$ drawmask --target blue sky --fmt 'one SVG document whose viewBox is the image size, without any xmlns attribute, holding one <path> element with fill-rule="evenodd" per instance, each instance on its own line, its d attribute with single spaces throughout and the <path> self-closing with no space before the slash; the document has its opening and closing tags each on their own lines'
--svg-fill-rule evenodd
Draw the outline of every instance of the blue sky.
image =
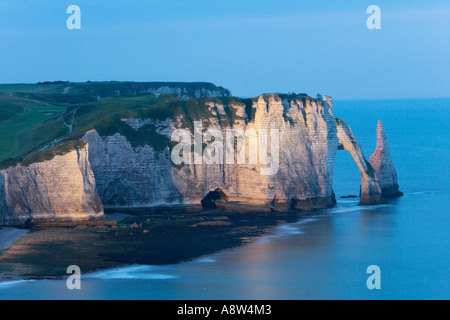
<svg viewBox="0 0 450 320">
<path fill-rule="evenodd" d="M 448 1 L 381 1 L 377 0 L 317 1 L 285 0 L 272 1 L 172 0 L 159 1 L 145 0 L 122 1 L 90 0 L 2 0 L 0 4 L 0 83 L 34 82 L 49 80 L 91 81 L 110 80 L 156 81 L 209 81 L 228 88 L 237 96 L 253 96 L 267 92 L 303 92 L 312 95 L 318 93 L 330 95 L 336 99 L 374 99 L 441 97 L 450 97 L 450 5 Z M 82 13 L 82 30 L 70 30 L 66 29 L 67 7 L 72 4 L 80 6 Z M 367 7 L 376 3 L 381 9 L 381 30 L 366 29 Z"/>
</svg>

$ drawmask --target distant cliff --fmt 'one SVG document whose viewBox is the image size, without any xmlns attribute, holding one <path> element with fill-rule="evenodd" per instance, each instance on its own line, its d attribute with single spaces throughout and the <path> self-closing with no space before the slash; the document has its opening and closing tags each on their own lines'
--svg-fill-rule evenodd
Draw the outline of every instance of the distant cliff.
<svg viewBox="0 0 450 320">
<path fill-rule="evenodd" d="M 206 82 L 194 82 L 190 83 L 184 82 L 119 82 L 112 81 L 108 82 L 95 82 L 67 84 L 63 94 L 68 94 L 72 93 L 85 94 L 96 99 L 113 96 L 130 95 L 149 94 L 160 95 L 164 94 L 175 95 L 182 99 L 187 99 L 205 97 L 226 97 L 231 96 L 230 91 L 222 87 Z"/>
<path fill-rule="evenodd" d="M 360 205 L 383 203 L 383 195 L 394 195 L 398 188 L 396 175 L 383 133 L 378 132 L 379 146 L 370 161 L 366 159 L 349 126 L 342 120 L 333 116 L 331 97 L 313 99 L 305 95 L 285 95 L 271 94 L 252 99 L 239 99 L 230 97 L 218 99 L 205 98 L 186 101 L 175 101 L 158 105 L 136 116 L 121 118 L 115 129 L 101 127 L 90 130 L 81 138 L 87 142 L 85 147 L 41 163 L 34 164 L 27 167 L 17 166 L 0 171 L 0 216 L 5 224 L 11 218 L 24 220 L 36 217 L 60 217 L 85 218 L 102 214 L 102 204 L 105 209 L 132 208 L 176 204 L 202 204 L 206 207 L 225 207 L 241 210 L 308 210 L 333 206 L 336 202 L 332 187 L 334 157 L 338 150 L 348 150 L 358 166 L 361 176 Z M 224 162 L 212 164 L 197 161 L 195 152 L 181 155 L 189 161 L 176 165 L 171 157 L 178 140 L 174 142 L 173 135 L 176 130 L 187 130 L 189 139 L 195 140 L 195 129 L 202 133 L 217 132 L 226 137 L 231 131 L 254 132 L 260 137 L 265 130 L 277 133 L 279 140 L 275 156 L 273 147 L 274 136 L 262 141 L 272 159 L 270 163 L 252 162 L 250 158 L 252 150 L 249 137 L 244 145 L 247 151 L 239 164 Z M 224 157 L 228 150 L 221 151 L 213 146 L 219 141 L 203 140 L 200 147 L 201 151 L 209 149 L 215 157 Z M 277 155 L 277 169 L 271 174 L 266 173 Z M 202 121 L 202 128 L 196 128 L 197 121 Z M 239 148 L 237 140 L 232 142 L 236 147 L 235 153 Z"/>
</svg>

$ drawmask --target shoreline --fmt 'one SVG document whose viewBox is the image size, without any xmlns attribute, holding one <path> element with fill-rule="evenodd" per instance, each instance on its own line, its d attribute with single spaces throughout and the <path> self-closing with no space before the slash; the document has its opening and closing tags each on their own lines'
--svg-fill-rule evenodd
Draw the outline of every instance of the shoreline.
<svg viewBox="0 0 450 320">
<path fill-rule="evenodd" d="M 0 277 L 6 279 L 19 277 L 24 280 L 41 279 L 55 279 L 67 277 L 66 270 L 69 265 L 78 265 L 84 274 L 102 270 L 135 264 L 148 265 L 166 265 L 191 261 L 200 257 L 246 244 L 267 233 L 281 222 L 293 222 L 309 214 L 289 213 L 269 213 L 263 212 L 250 215 L 243 213 L 229 212 L 218 210 L 205 211 L 198 208 L 172 208 L 172 210 L 159 210 L 139 211 L 134 215 L 129 212 L 116 212 L 111 216 L 111 212 L 105 216 L 115 223 L 87 226 L 79 225 L 60 227 L 39 226 L 33 227 L 23 237 L 19 237 L 10 247 L 0 253 Z"/>
<path fill-rule="evenodd" d="M 28 230 L 8 227 L 0 227 L 0 253 L 5 250 L 7 249 L 22 237 L 28 233 Z"/>
</svg>

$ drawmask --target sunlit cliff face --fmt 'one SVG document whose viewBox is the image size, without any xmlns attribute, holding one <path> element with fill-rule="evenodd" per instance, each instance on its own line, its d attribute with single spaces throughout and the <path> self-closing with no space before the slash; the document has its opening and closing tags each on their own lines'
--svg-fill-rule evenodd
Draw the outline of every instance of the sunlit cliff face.
<svg viewBox="0 0 450 320">
<path fill-rule="evenodd" d="M 121 120 L 138 133 L 143 128 L 154 128 L 155 137 L 150 144 L 132 146 L 127 137 L 118 133 L 108 136 L 100 136 L 96 130 L 88 131 L 83 138 L 88 143 L 85 147 L 47 161 L 26 167 L 18 166 L 2 170 L 0 176 L 1 216 L 5 224 L 9 219 L 60 218 L 81 219 L 102 214 L 103 207 L 110 209 L 143 207 L 174 204 L 199 204 L 213 191 L 220 190 L 221 194 L 216 200 L 223 206 L 256 206 L 259 210 L 263 207 L 273 211 L 304 210 L 331 207 L 336 203 L 332 186 L 334 158 L 337 150 L 346 150 L 350 152 L 360 171 L 361 177 L 360 205 L 381 203 L 383 190 L 398 190 L 395 171 L 382 130 L 378 130 L 379 144 L 370 162 L 366 159 L 349 126 L 342 120 L 333 116 L 331 97 L 313 99 L 305 95 L 260 95 L 245 105 L 237 99 L 229 105 L 218 101 L 209 102 L 195 115 L 182 114 L 162 120 L 138 118 Z"/>
</svg>

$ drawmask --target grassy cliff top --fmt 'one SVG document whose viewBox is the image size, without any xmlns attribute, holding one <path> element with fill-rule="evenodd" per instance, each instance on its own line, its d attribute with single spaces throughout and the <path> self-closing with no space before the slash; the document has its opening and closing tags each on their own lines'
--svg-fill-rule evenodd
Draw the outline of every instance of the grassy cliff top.
<svg viewBox="0 0 450 320">
<path fill-rule="evenodd" d="M 148 93 L 174 93 L 172 91 L 176 91 L 186 96 L 193 97 L 201 90 L 207 90 L 216 92 L 223 96 L 231 96 L 230 91 L 222 87 L 206 82 L 133 82 L 129 81 L 125 82 L 116 81 L 98 82 L 86 82 L 82 83 L 62 81 L 55 81 L 53 82 L 40 82 L 36 84 L 0 84 L 0 96 L 12 96 L 24 98 L 63 105 L 67 105 L 92 102 L 105 97 L 117 96 L 138 95 Z"/>
<path fill-rule="evenodd" d="M 26 165 L 39 161 L 51 159 L 55 155 L 63 153 L 79 146 L 78 140 L 89 130 L 95 129 L 103 136 L 119 133 L 125 136 L 134 147 L 146 144 L 152 145 L 156 149 L 164 148 L 168 143 L 167 138 L 158 134 L 154 125 L 148 124 L 136 131 L 123 122 L 123 118 L 139 118 L 160 120 L 173 119 L 180 114 L 188 126 L 192 124 L 192 120 L 202 119 L 206 121 L 212 116 L 206 103 L 213 102 L 228 105 L 240 105 L 244 107 L 251 120 L 253 99 L 241 99 L 230 96 L 227 90 L 209 83 L 174 83 L 152 82 L 143 83 L 125 82 L 97 82 L 79 83 L 51 82 L 53 83 L 0 85 L 0 135 L 2 139 L 0 146 L 0 169 L 20 163 Z M 183 94 L 194 93 L 199 90 L 215 90 L 224 93 L 221 97 L 205 97 L 190 99 L 182 98 L 179 94 L 171 93 L 156 94 L 144 93 L 142 88 L 161 88 L 161 86 L 182 90 Z M 226 114 L 220 121 L 232 122 L 238 117 L 234 108 L 225 108 Z M 278 95 L 284 99 L 306 99 L 306 95 Z M 92 96 L 109 93 L 110 95 L 99 99 Z M 131 93 L 130 88 L 138 90 Z M 120 95 L 116 94 L 119 89 Z"/>
</svg>

